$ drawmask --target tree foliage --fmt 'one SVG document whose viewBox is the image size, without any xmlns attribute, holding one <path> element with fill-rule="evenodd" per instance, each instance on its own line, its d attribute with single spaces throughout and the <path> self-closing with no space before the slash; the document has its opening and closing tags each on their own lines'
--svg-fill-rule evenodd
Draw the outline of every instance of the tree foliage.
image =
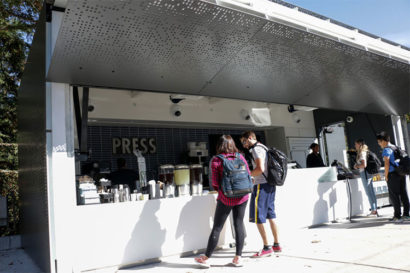
<svg viewBox="0 0 410 273">
<path fill-rule="evenodd" d="M 17 169 L 17 145 L 15 144 L 17 139 L 17 116 L 16 109 L 21 76 L 23 72 L 34 33 L 35 26 L 39 16 L 39 12 L 42 6 L 42 0 L 2 0 L 0 3 L 0 195 L 6 196 L 7 204 L 7 226 L 0 227 L 0 236 L 10 235 L 18 233 L 19 213 L 19 204 L 18 185 L 17 180 L 18 176 Z"/>
<path fill-rule="evenodd" d="M 17 0 L 2 0 L 0 3 L 0 143 L 5 142 L 12 143 L 16 142 L 17 126 L 16 106 L 17 104 L 17 93 L 21 77 L 23 71 L 34 32 L 35 25 L 42 5 L 42 1 L 36 0 L 27 1 Z"/>
</svg>

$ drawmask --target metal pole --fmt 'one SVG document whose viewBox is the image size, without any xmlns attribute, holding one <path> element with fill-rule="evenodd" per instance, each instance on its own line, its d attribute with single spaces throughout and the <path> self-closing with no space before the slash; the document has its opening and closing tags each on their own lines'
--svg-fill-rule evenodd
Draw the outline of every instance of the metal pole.
<svg viewBox="0 0 410 273">
<path fill-rule="evenodd" d="M 408 155 L 409 153 L 410 155 L 410 142 L 408 126 L 408 125 L 405 114 L 404 116 L 403 114 L 401 117 L 400 115 L 402 131 L 403 133 L 404 145 Z"/>
<path fill-rule="evenodd" d="M 78 88 L 77 86 L 73 86 L 73 97 L 74 103 L 75 117 L 76 121 L 77 135 L 79 145 L 80 147 L 81 139 L 81 125 L 82 127 L 81 120 L 81 115 L 80 104 Z"/>
<path fill-rule="evenodd" d="M 83 87 L 82 109 L 81 129 L 80 153 L 87 153 L 88 151 L 87 146 L 88 118 L 88 112 L 89 92 L 89 88 L 87 87 Z"/>
</svg>

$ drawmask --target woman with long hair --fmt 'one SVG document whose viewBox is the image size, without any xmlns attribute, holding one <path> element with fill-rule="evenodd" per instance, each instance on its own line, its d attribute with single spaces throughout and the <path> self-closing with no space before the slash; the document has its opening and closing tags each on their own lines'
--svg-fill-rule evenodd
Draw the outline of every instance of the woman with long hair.
<svg viewBox="0 0 410 273">
<path fill-rule="evenodd" d="M 221 182 L 223 175 L 223 160 L 215 155 L 210 162 L 210 170 L 211 170 L 209 179 L 214 189 L 218 191 L 217 203 L 214 218 L 214 223 L 208 242 L 205 254 L 195 258 L 195 262 L 202 266 L 207 268 L 210 267 L 209 260 L 218 242 L 220 234 L 225 222 L 231 211 L 233 212 L 234 225 L 236 245 L 236 254 L 232 261 L 232 266 L 243 266 L 241 259 L 245 235 L 245 230 L 243 221 L 249 194 L 247 194 L 241 197 L 229 198 L 224 195 L 221 188 Z M 216 151 L 218 155 L 222 155 L 229 160 L 233 160 L 238 152 L 237 148 L 234 141 L 230 135 L 222 135 L 219 139 L 217 143 Z M 249 174 L 250 174 L 248 165 L 244 157 L 240 154 L 240 158 L 244 163 Z"/>
<path fill-rule="evenodd" d="M 364 189 L 368 198 L 371 210 L 370 215 L 378 216 L 377 207 L 377 201 L 372 182 L 372 176 L 366 170 L 367 162 L 367 158 L 369 150 L 363 139 L 359 139 L 355 141 L 355 147 L 357 154 L 356 159 L 356 163 L 354 166 L 354 168 L 359 170 Z"/>
</svg>

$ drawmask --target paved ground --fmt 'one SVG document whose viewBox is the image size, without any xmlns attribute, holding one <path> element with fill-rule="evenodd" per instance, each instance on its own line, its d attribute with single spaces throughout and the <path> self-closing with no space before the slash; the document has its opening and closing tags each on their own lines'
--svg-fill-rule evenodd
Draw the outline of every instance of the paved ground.
<svg viewBox="0 0 410 273">
<path fill-rule="evenodd" d="M 0 251 L 0 272 L 3 273 L 41 273 L 41 272 L 28 255 L 21 249 L 12 249 L 14 250 Z"/>
<path fill-rule="evenodd" d="M 332 224 L 310 229 L 286 230 L 281 230 L 281 238 L 283 250 L 282 254 L 260 259 L 249 258 L 257 248 L 260 242 L 254 243 L 248 242 L 244 250 L 244 268 L 236 268 L 229 265 L 234 253 L 234 249 L 225 249 L 216 252 L 211 261 L 211 269 L 201 269 L 193 263 L 193 257 L 171 257 L 165 258 L 159 263 L 118 270 L 117 273 L 151 272 L 254 272 L 258 270 L 282 272 L 310 272 L 314 273 L 335 272 L 341 273 L 346 272 L 374 273 L 385 272 L 410 272 L 410 222 L 395 224 L 388 222 L 388 217 L 392 216 L 392 208 L 383 208 L 381 212 L 382 218 L 356 218 L 353 223 L 348 222 Z M 0 252 L 0 272 L 34 273 L 39 272 L 22 250 L 15 250 L 6 252 Z"/>
</svg>

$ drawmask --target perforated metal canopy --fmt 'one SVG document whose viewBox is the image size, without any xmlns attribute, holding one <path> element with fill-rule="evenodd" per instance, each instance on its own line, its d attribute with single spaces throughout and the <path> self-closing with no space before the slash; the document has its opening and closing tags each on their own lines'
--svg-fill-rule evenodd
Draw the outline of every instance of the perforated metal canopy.
<svg viewBox="0 0 410 273">
<path fill-rule="evenodd" d="M 410 112 L 410 65 L 387 57 L 378 55 L 359 48 L 271 21 L 261 17 L 198 0 L 130 0 L 126 1 L 70 0 L 67 6 L 47 76 L 48 81 L 59 82 L 81 85 L 211 96 L 300 105 L 343 110 L 390 114 L 401 114 Z"/>
</svg>

